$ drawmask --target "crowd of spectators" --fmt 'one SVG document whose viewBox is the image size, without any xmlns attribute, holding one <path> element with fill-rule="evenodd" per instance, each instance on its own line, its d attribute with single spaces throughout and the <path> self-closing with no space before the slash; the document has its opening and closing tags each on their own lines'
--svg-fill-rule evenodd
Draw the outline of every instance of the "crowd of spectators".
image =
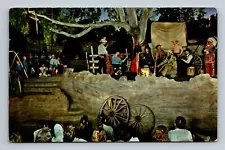
<svg viewBox="0 0 225 150">
<path fill-rule="evenodd" d="M 90 120 L 89 122 L 88 116 L 84 115 L 80 118 L 80 124 L 77 126 L 71 123 L 49 122 L 44 121 L 40 121 L 35 129 L 28 134 L 32 134 L 33 139 L 30 139 L 30 142 L 40 143 L 45 142 L 51 142 L 55 143 L 64 142 L 80 142 L 78 143 L 85 142 L 142 142 L 137 133 L 135 133 L 133 129 L 126 125 L 122 124 L 115 128 L 112 127 L 106 124 L 106 117 L 101 114 L 97 116 L 97 124 L 94 129 Z M 202 141 L 200 142 L 208 141 L 212 141 L 209 136 L 200 136 L 196 134 L 192 134 L 189 130 L 185 129 L 186 121 L 184 117 L 178 116 L 174 122 L 174 129 L 168 131 L 167 127 L 160 125 L 156 127 L 156 128 L 149 132 L 150 136 L 149 142 L 189 142 Z M 15 130 L 10 132 L 9 141 L 13 143 L 27 142 L 29 141 L 23 141 L 23 133 L 19 133 L 19 132 Z"/>
</svg>

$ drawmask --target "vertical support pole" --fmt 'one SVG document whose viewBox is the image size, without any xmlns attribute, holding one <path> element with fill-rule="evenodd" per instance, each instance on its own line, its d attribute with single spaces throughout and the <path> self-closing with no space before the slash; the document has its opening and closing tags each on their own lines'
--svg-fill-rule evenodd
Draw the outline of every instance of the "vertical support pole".
<svg viewBox="0 0 225 150">
<path fill-rule="evenodd" d="M 128 56 L 128 52 L 126 47 L 125 51 L 126 51 L 127 62 L 127 66 L 126 64 L 127 68 L 128 72 L 130 67 L 129 68 Z"/>
<path fill-rule="evenodd" d="M 89 61 L 87 51 L 86 53 L 86 57 L 87 67 L 88 72 L 89 70 Z"/>
<path fill-rule="evenodd" d="M 140 52 L 136 53 L 136 65 L 137 75 L 139 75 L 139 53 Z"/>
<path fill-rule="evenodd" d="M 92 71 L 95 75 L 95 62 L 93 50 L 93 46 L 91 46 L 91 50 L 92 60 Z"/>
</svg>

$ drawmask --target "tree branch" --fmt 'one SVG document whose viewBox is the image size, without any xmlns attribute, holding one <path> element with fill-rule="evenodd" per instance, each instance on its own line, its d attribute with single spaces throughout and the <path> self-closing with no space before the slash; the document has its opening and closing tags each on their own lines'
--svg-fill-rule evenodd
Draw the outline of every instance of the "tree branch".
<svg viewBox="0 0 225 150">
<path fill-rule="evenodd" d="M 74 38 L 78 38 L 81 37 L 91 31 L 93 29 L 90 27 L 77 34 L 70 34 L 66 32 L 57 30 L 57 29 L 50 28 L 50 31 L 54 32 L 58 34 L 64 35 L 68 37 Z"/>
<path fill-rule="evenodd" d="M 120 27 L 124 28 L 128 33 L 131 29 L 131 28 L 129 24 L 125 22 L 121 22 L 111 21 L 100 22 L 96 24 L 85 24 L 71 23 L 67 23 L 55 20 L 48 17 L 47 16 L 36 13 L 33 11 L 29 11 L 27 12 L 33 15 L 37 15 L 35 16 L 43 18 L 55 24 L 64 26 L 73 27 L 82 28 L 86 28 L 86 29 L 90 27 L 93 29 L 96 28 L 100 28 L 104 26 L 110 26 L 110 25 L 115 27 L 116 28 Z"/>
<path fill-rule="evenodd" d="M 126 8 L 126 11 L 128 15 L 127 16 L 128 21 L 132 28 L 137 28 L 138 26 L 138 21 L 137 17 L 136 8 Z"/>
<path fill-rule="evenodd" d="M 126 22 L 125 15 L 124 8 L 116 8 L 118 12 L 119 16 L 121 22 Z"/>
<path fill-rule="evenodd" d="M 142 8 L 142 9 L 139 25 L 140 33 L 138 39 L 139 42 L 143 42 L 145 40 L 147 27 L 148 20 L 150 13 L 153 9 L 146 8 Z"/>
</svg>

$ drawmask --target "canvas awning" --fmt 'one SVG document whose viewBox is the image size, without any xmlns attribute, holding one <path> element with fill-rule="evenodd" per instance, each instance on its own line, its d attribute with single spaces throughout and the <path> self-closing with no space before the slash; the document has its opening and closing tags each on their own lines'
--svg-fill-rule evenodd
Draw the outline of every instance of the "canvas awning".
<svg viewBox="0 0 225 150">
<path fill-rule="evenodd" d="M 186 24 L 183 22 L 153 22 L 151 26 L 151 36 L 152 46 L 157 46 L 155 45 L 160 44 L 162 45 L 162 49 L 166 50 L 170 50 L 172 49 L 172 45 L 171 41 L 176 40 L 180 41 L 179 42 L 179 45 L 183 46 L 187 46 L 187 41 Z"/>
</svg>

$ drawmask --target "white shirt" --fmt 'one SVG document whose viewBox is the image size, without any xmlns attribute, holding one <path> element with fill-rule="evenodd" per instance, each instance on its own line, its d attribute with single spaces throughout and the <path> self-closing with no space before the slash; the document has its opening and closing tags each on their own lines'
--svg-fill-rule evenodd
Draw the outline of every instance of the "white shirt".
<svg viewBox="0 0 225 150">
<path fill-rule="evenodd" d="M 58 66 L 59 65 L 59 61 L 56 59 L 51 59 L 50 61 L 50 65 L 53 65 Z"/>
<path fill-rule="evenodd" d="M 73 141 L 74 142 L 88 142 L 85 140 L 80 138 L 76 138 L 76 136 Z"/>
<path fill-rule="evenodd" d="M 38 133 L 41 129 L 37 129 L 39 130 L 34 131 L 33 136 L 34 134 L 34 142 L 36 142 L 36 138 Z"/>
<path fill-rule="evenodd" d="M 109 140 L 114 141 L 114 131 L 112 127 L 107 125 L 103 124 L 103 128 L 106 132 L 108 141 Z"/>
<path fill-rule="evenodd" d="M 192 55 L 188 55 L 188 59 L 187 60 L 181 59 L 187 64 L 189 64 L 193 57 Z"/>
<path fill-rule="evenodd" d="M 128 141 L 131 142 L 139 142 L 139 139 L 137 137 L 133 137 Z"/>
<path fill-rule="evenodd" d="M 193 141 L 192 135 L 191 132 L 185 129 L 178 129 L 177 127 L 177 129 L 169 131 L 168 134 L 168 139 L 172 142 L 178 142 L 191 141 L 189 142 Z"/>
<path fill-rule="evenodd" d="M 108 53 L 105 46 L 102 44 L 101 43 L 98 47 L 98 55 L 104 54 L 103 55 L 109 54 Z"/>
</svg>

